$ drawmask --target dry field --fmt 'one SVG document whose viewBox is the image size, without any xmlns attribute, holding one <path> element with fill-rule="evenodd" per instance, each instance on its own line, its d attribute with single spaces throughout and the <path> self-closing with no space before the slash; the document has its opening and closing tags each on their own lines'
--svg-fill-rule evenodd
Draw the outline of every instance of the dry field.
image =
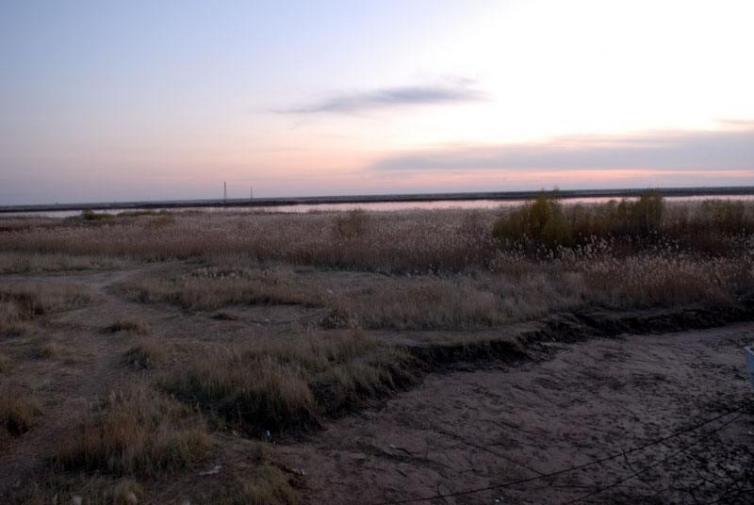
<svg viewBox="0 0 754 505">
<path fill-rule="evenodd" d="M 754 205 L 718 202 L 667 203 L 649 196 L 639 201 L 597 206 L 562 205 L 544 200 L 516 209 L 280 214 L 219 212 L 129 213 L 113 216 L 85 213 L 75 218 L 0 218 L 0 504 L 248 504 L 389 503 L 410 499 L 420 503 L 686 503 L 748 503 L 746 489 L 754 488 L 754 409 L 739 349 L 754 338 L 752 325 L 661 337 L 628 335 L 702 329 L 750 321 L 754 312 Z M 689 450 L 689 439 L 609 465 L 576 475 L 550 474 L 671 433 L 734 410 L 730 431 L 706 437 L 705 452 Z"/>
</svg>

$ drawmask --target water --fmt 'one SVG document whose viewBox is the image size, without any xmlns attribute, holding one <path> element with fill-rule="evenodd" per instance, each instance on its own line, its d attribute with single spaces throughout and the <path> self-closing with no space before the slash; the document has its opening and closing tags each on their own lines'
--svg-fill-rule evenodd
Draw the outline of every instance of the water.
<svg viewBox="0 0 754 505">
<path fill-rule="evenodd" d="M 367 211 L 385 212 L 415 210 L 458 209 L 489 209 L 516 206 L 524 203 L 528 200 L 440 200 L 421 202 L 374 202 L 323 204 L 308 204 L 254 207 L 209 207 L 195 208 L 191 207 L 164 209 L 169 212 L 195 211 L 213 213 L 295 213 L 322 212 L 339 212 L 360 209 Z M 675 203 L 701 201 L 713 199 L 720 200 L 754 201 L 754 195 L 736 195 L 734 196 L 699 196 L 665 197 L 665 201 L 669 203 Z M 3 214 L 8 217 L 17 216 L 32 216 L 61 218 L 81 215 L 81 211 L 52 211 L 46 212 Z M 587 198 L 575 198 L 562 200 L 565 205 L 584 204 L 598 204 L 620 199 L 608 197 L 591 197 Z M 130 210 L 105 210 L 96 212 L 115 215 L 124 212 L 134 212 L 147 211 L 147 209 L 128 209 Z M 158 212 L 163 209 L 148 209 L 151 212 Z M 625 198 L 630 201 L 636 198 Z"/>
</svg>

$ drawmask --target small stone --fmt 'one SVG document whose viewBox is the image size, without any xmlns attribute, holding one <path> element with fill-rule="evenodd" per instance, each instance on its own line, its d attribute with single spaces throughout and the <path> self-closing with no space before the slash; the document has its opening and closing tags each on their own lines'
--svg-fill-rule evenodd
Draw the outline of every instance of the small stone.
<svg viewBox="0 0 754 505">
<path fill-rule="evenodd" d="M 82 497 L 78 495 L 74 495 L 71 499 L 71 505 L 82 505 L 83 501 L 83 499 Z"/>
</svg>

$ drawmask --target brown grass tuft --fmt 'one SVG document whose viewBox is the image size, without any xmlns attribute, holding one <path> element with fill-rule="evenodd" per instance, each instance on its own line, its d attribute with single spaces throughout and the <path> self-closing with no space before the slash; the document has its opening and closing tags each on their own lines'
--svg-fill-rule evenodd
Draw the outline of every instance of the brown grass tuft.
<svg viewBox="0 0 754 505">
<path fill-rule="evenodd" d="M 4 493 L 0 490 L 0 500 L 3 504 L 14 505 L 69 505 L 75 503 L 75 497 L 79 497 L 84 505 L 137 505 L 144 502 L 145 494 L 141 484 L 129 478 L 117 479 L 100 475 L 96 476 L 50 473 L 46 475 L 35 475 L 18 486 L 11 487 Z"/>
<path fill-rule="evenodd" d="M 65 349 L 59 344 L 53 341 L 37 339 L 33 341 L 30 350 L 31 357 L 35 359 L 51 359 L 58 358 L 66 354 Z"/>
<path fill-rule="evenodd" d="M 129 479 L 121 479 L 114 487 L 112 501 L 113 505 L 137 505 L 145 493 L 141 485 L 136 481 Z"/>
<path fill-rule="evenodd" d="M 19 436 L 31 429 L 35 421 L 35 418 L 41 414 L 41 409 L 39 403 L 27 393 L 18 389 L 6 386 L 0 389 L 0 424 L 8 434 L 15 436 Z"/>
<path fill-rule="evenodd" d="M 147 335 L 150 331 L 149 325 L 145 321 L 131 320 L 127 320 L 118 320 L 104 328 L 105 333 L 112 333 L 125 332 L 140 335 Z"/>
<path fill-rule="evenodd" d="M 261 462 L 244 473 L 236 475 L 222 490 L 214 493 L 211 498 L 211 503 L 215 505 L 296 505 L 301 502 L 299 494 L 292 485 L 290 475 L 279 468 L 267 462 Z"/>
<path fill-rule="evenodd" d="M 13 362 L 10 357 L 6 354 L 0 350 L 0 374 L 4 374 L 9 372 L 13 367 Z"/>
<path fill-rule="evenodd" d="M 198 310 L 213 310 L 230 305 L 283 304 L 300 304 L 310 306 L 320 303 L 316 295 L 306 291 L 292 280 L 291 275 L 283 272 L 263 270 L 226 270 L 215 268 L 202 268 L 182 277 L 167 279 L 151 278 L 131 282 L 122 286 L 126 293 L 137 300 L 144 303 L 165 302 L 175 304 L 187 309 Z"/>
<path fill-rule="evenodd" d="M 98 411 L 70 434 L 60 446 L 54 458 L 54 464 L 65 470 L 86 470 L 123 475 L 168 472 L 188 467 L 203 459 L 210 447 L 210 440 L 202 421 L 184 407 L 143 385 L 136 385 L 123 390 L 111 392 Z"/>
<path fill-rule="evenodd" d="M 70 271 L 96 270 L 120 268 L 126 264 L 125 260 L 100 256 L 59 254 L 55 253 L 24 253 L 2 252 L 0 256 L 0 274 L 25 274 Z"/>
<path fill-rule="evenodd" d="M 407 356 L 393 348 L 381 345 L 357 332 L 348 335 L 311 337 L 264 346 L 260 345 L 204 352 L 184 369 L 165 382 L 165 388 L 183 400 L 200 406 L 231 425 L 253 434 L 269 431 L 276 432 L 316 425 L 321 414 L 334 413 L 352 406 L 362 400 L 394 389 L 410 379 Z"/>
<path fill-rule="evenodd" d="M 347 240 L 357 238 L 362 236 L 367 232 L 369 223 L 369 215 L 363 209 L 355 209 L 342 214 L 337 214 L 334 219 L 334 229 L 336 239 Z"/>
<path fill-rule="evenodd" d="M 38 316 L 54 312 L 68 310 L 86 305 L 92 301 L 92 295 L 82 286 L 68 283 L 62 284 L 49 284 L 30 282 L 21 284 L 6 284 L 0 288 L 0 327 L 4 324 L 11 324 L 31 320 Z"/>
<path fill-rule="evenodd" d="M 152 369 L 157 367 L 164 363 L 168 360 L 169 352 L 166 344 L 155 339 L 143 339 L 129 349 L 123 356 L 123 363 L 134 369 Z"/>
</svg>

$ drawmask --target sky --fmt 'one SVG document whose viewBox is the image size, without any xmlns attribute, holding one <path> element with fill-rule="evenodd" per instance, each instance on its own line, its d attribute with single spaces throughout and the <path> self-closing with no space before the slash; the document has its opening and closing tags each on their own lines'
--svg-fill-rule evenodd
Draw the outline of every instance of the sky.
<svg viewBox="0 0 754 505">
<path fill-rule="evenodd" d="M 754 185 L 754 68 L 752 64 L 754 4 L 751 0 L 549 0 L 211 1 L 4 0 L 0 5 L 0 205 L 221 197 L 226 181 L 229 197 L 255 197 L 436 192 L 638 187 Z"/>
</svg>

